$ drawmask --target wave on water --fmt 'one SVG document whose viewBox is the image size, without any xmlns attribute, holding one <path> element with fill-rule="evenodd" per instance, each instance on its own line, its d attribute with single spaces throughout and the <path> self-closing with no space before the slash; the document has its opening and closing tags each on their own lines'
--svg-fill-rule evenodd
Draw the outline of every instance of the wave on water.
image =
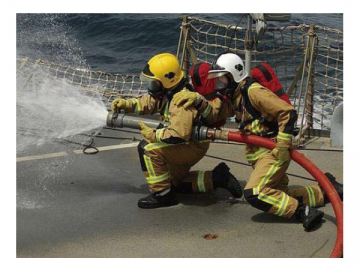
<svg viewBox="0 0 360 270">
<path fill-rule="evenodd" d="M 124 13 L 110 14 L 43 14 L 17 14 L 17 55 L 40 58 L 59 63 L 68 63 L 73 66 L 84 67 L 111 73 L 132 74 L 138 74 L 153 55 L 164 52 L 176 53 L 180 31 L 182 14 L 163 13 L 139 14 Z M 328 13 L 324 14 L 312 13 L 292 13 L 290 22 L 268 22 L 268 27 L 281 27 L 290 25 L 311 24 L 342 30 L 343 26 L 343 13 Z M 243 25 L 247 19 L 246 14 L 233 13 L 229 14 L 215 13 L 211 14 L 195 13 L 188 15 L 219 23 L 236 25 L 241 21 Z"/>
</svg>

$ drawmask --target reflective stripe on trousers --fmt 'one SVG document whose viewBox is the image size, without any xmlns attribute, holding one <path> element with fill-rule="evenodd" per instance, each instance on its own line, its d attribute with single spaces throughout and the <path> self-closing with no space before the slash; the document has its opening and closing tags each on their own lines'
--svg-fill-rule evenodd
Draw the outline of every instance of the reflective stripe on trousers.
<svg viewBox="0 0 360 270">
<path fill-rule="evenodd" d="M 171 184 L 180 189 L 182 183 L 189 183 L 193 192 L 208 192 L 213 190 L 212 181 L 212 171 L 190 171 L 191 167 L 193 166 L 204 157 L 209 147 L 210 143 L 209 141 L 199 142 L 189 142 L 181 144 L 168 144 L 160 142 L 150 143 L 146 141 L 142 141 L 138 148 L 140 160 L 145 177 L 151 192 L 157 192 L 171 187 Z"/>
<path fill-rule="evenodd" d="M 253 162 L 253 171 L 247 184 L 245 187 L 244 192 L 245 199 L 253 206 L 265 212 L 276 215 L 288 218 L 293 217 L 299 202 L 301 202 L 313 207 L 322 206 L 324 202 L 320 187 L 318 185 L 308 186 L 288 186 L 289 179 L 286 174 L 286 171 L 290 163 L 277 160 L 270 153 L 266 153 L 259 158 L 258 160 Z"/>
</svg>

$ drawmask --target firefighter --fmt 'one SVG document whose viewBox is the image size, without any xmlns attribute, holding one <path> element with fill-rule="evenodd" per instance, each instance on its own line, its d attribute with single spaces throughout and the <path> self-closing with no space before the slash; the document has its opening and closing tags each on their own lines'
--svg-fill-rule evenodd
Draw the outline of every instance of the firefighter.
<svg viewBox="0 0 360 270">
<path fill-rule="evenodd" d="M 225 97 L 220 100 L 208 101 L 198 94 L 183 90 L 173 97 L 173 102 L 178 105 L 182 103 L 185 108 L 194 106 L 209 123 L 217 120 L 219 108 L 222 108 L 220 114 L 227 117 L 234 116 L 242 133 L 270 137 L 276 141 L 276 147 L 272 150 L 253 145 L 247 144 L 245 150 L 246 158 L 253 168 L 251 175 L 244 189 L 244 197 L 252 206 L 265 212 L 287 218 L 294 218 L 301 222 L 305 230 L 309 231 L 322 221 L 324 213 L 316 208 L 322 206 L 329 201 L 324 191 L 319 185 L 307 186 L 288 186 L 289 180 L 286 172 L 291 160 L 289 149 L 291 147 L 295 123 L 297 118 L 297 114 L 293 106 L 280 99 L 271 91 L 250 78 L 244 68 L 244 63 L 238 55 L 231 53 L 222 53 L 215 59 L 208 74 L 208 78 L 217 78 L 215 89 Z M 332 175 L 327 173 L 328 177 L 342 199 L 343 193 L 342 184 L 338 183 Z"/>
<path fill-rule="evenodd" d="M 151 194 L 139 200 L 138 207 L 146 209 L 171 206 L 179 204 L 174 191 L 200 193 L 208 193 L 218 188 L 225 188 L 236 198 L 242 197 L 242 189 L 236 178 L 231 174 L 228 166 L 222 162 L 211 171 L 190 171 L 191 167 L 204 157 L 209 147 L 210 141 L 195 142 L 191 140 L 192 128 L 198 124 L 199 114 L 195 108 L 185 110 L 183 106 L 176 106 L 172 101 L 173 95 L 183 89 L 188 89 L 187 81 L 176 57 L 168 52 L 153 56 L 148 62 L 141 73 L 141 80 L 148 83 L 148 94 L 136 98 L 126 99 L 116 98 L 111 105 L 111 111 L 118 111 L 122 109 L 126 112 L 131 112 L 137 115 L 146 115 L 159 113 L 163 121 L 157 129 L 150 128 L 140 121 L 138 123 L 141 129 L 141 134 L 146 138 L 139 143 L 138 150 L 141 166 Z"/>
</svg>

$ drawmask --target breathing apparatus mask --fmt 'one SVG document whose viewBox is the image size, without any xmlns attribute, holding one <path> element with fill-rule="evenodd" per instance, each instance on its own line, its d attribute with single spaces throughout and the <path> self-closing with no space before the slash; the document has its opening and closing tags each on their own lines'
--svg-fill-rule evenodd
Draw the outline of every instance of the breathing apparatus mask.
<svg viewBox="0 0 360 270">
<path fill-rule="evenodd" d="M 220 99 L 224 99 L 224 98 L 233 100 L 235 91 L 237 88 L 238 84 L 232 79 L 230 74 L 227 74 L 216 78 L 215 87 L 216 94 Z"/>
<path fill-rule="evenodd" d="M 143 74 L 140 75 L 140 79 L 143 83 L 147 84 L 148 94 L 157 101 L 158 101 L 162 100 L 163 96 L 167 94 L 167 89 L 165 89 L 161 81 L 155 78 L 151 78 L 143 75 Z"/>
<path fill-rule="evenodd" d="M 148 77 L 143 76 L 140 80 L 145 81 L 148 83 L 148 94 L 153 98 L 156 100 L 161 100 L 165 95 L 167 98 L 167 100 L 171 100 L 174 94 L 182 90 L 186 83 L 185 77 L 176 85 L 169 89 L 164 88 L 162 84 L 159 80 L 147 78 Z"/>
<path fill-rule="evenodd" d="M 162 99 L 162 98 L 166 92 L 161 82 L 157 80 L 153 79 L 151 79 L 149 80 L 148 89 L 148 94 L 156 100 Z"/>
</svg>

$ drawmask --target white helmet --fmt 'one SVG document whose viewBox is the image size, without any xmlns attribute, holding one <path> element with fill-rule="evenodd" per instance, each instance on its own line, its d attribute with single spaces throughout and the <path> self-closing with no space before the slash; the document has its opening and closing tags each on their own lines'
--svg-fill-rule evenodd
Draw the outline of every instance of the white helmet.
<svg viewBox="0 0 360 270">
<path fill-rule="evenodd" d="M 208 73 L 208 79 L 220 77 L 229 73 L 231 74 L 235 82 L 238 83 L 245 79 L 248 75 L 244 68 L 244 64 L 241 58 L 237 55 L 233 53 L 223 53 L 225 54 L 220 54 L 214 61 L 211 66 L 211 68 L 209 72 Z"/>
</svg>

